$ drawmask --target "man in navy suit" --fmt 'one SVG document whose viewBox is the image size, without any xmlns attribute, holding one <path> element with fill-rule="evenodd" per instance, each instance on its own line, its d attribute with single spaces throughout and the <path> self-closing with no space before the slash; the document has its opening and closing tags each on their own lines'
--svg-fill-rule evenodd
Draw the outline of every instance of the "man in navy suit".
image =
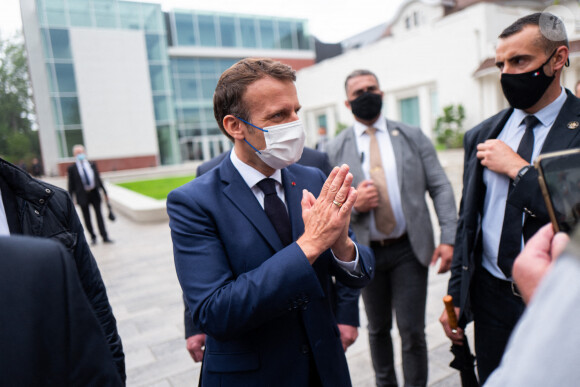
<svg viewBox="0 0 580 387">
<path fill-rule="evenodd" d="M 569 47 L 564 24 L 556 16 L 546 13 L 537 13 L 520 18 L 501 33 L 496 50 L 496 65 L 501 72 L 501 84 L 505 96 L 512 107 L 486 120 L 465 134 L 464 144 L 465 156 L 462 199 L 448 291 L 453 298 L 462 327 L 473 319 L 478 372 L 482 384 L 499 364 L 509 337 L 525 307 L 511 276 L 512 263 L 524 244 L 540 227 L 550 221 L 538 182 L 538 174 L 531 164 L 540 153 L 580 147 L 580 100 L 560 85 L 562 71 L 569 58 Z M 451 332 L 445 311 L 440 319 L 447 335 L 454 342 L 460 344 L 463 338 L 463 331 Z"/>
<path fill-rule="evenodd" d="M 305 134 L 297 114 L 300 108 L 294 83 L 296 74 L 289 66 L 267 59 L 244 59 L 222 73 L 214 94 L 214 113 L 220 129 L 235 143 L 228 159 L 211 171 L 170 193 L 167 202 L 177 275 L 197 327 L 207 335 L 201 384 L 206 386 L 223 385 L 250 386 L 350 386 L 351 382 L 339 332 L 327 298 L 329 273 L 348 286 L 361 288 L 371 280 L 375 258 L 369 249 L 353 242 L 349 232 L 350 213 L 357 195 L 347 166 L 335 167 L 326 180 L 322 172 L 314 168 L 294 164 L 301 156 Z"/>
<path fill-rule="evenodd" d="M 354 289 L 344 285 L 341 282 L 329 281 L 330 288 L 329 289 L 330 300 L 340 333 L 341 340 L 345 351 L 351 345 L 355 342 L 358 336 L 359 316 L 359 303 L 360 289 Z M 186 347 L 192 358 L 196 362 L 202 361 L 203 357 L 205 342 L 205 335 L 198 330 L 193 323 L 191 313 L 184 299 L 185 304 L 184 313 L 184 323 L 186 343 Z M 297 163 L 302 165 L 315 167 L 324 172 L 325 176 L 329 175 L 332 169 L 328 157 L 325 153 L 306 147 L 304 147 L 302 155 L 300 159 Z M 196 171 L 196 177 L 200 176 L 214 168 L 229 156 L 230 152 L 226 151 L 199 166 Z"/>
</svg>

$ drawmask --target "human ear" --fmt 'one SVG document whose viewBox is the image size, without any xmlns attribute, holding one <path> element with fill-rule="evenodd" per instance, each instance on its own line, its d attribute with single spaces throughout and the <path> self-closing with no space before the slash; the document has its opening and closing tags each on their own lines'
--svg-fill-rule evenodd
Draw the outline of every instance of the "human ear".
<svg viewBox="0 0 580 387">
<path fill-rule="evenodd" d="M 224 117 L 222 124 L 224 128 L 229 135 L 236 140 L 243 140 L 245 137 L 245 133 L 244 128 L 241 121 L 232 115 L 228 115 Z"/>
</svg>

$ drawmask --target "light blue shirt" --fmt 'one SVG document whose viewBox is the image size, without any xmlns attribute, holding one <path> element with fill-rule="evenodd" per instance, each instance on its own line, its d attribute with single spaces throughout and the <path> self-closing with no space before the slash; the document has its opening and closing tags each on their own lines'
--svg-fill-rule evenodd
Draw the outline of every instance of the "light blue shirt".
<svg viewBox="0 0 580 387">
<path fill-rule="evenodd" d="M 510 178 L 506 175 L 495 173 L 485 168 L 483 174 L 483 180 L 486 187 L 482 224 L 482 242 L 483 246 L 482 259 L 482 266 L 494 276 L 501 279 L 507 279 L 497 264 L 499 246 L 503 224 Z M 565 91 L 562 87 L 561 93 L 555 101 L 534 114 L 540 121 L 534 129 L 534 144 L 532 156 L 532 163 L 540 153 L 546 138 L 567 97 Z M 523 120 L 528 114 L 519 109 L 515 109 L 497 138 L 509 146 L 515 153 L 526 130 Z M 522 223 L 524 218 L 522 212 Z"/>
<path fill-rule="evenodd" d="M 375 134 L 379 147 L 390 200 L 396 222 L 394 230 L 388 235 L 380 232 L 376 227 L 374 210 L 370 212 L 370 240 L 376 241 L 393 238 L 397 238 L 403 235 L 406 229 L 406 223 L 402 209 L 401 195 L 398 181 L 397 166 L 391 140 L 387 128 L 387 123 L 382 113 L 372 127 L 376 128 Z M 367 126 L 357 121 L 353 125 L 358 150 L 362 160 L 361 165 L 366 179 L 370 179 L 370 136 L 365 133 Z"/>
<path fill-rule="evenodd" d="M 264 194 L 257 184 L 262 180 L 266 178 L 273 178 L 276 182 L 276 191 L 278 196 L 284 203 L 287 206 L 286 200 L 281 178 L 281 170 L 277 170 L 270 176 L 266 176 L 254 168 L 240 160 L 237 156 L 234 148 L 230 153 L 230 159 L 234 166 L 253 193 L 263 209 L 264 207 Z M 358 265 L 359 256 L 358 252 L 358 248 L 355 243 L 355 248 L 356 256 L 354 261 L 346 262 L 340 260 L 333 255 L 338 265 L 351 275 L 359 276 L 360 272 Z"/>
</svg>

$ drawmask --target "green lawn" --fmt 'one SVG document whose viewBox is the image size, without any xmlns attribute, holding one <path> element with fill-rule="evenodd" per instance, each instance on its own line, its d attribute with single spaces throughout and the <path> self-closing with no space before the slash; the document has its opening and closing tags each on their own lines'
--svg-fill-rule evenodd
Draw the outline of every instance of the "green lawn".
<svg viewBox="0 0 580 387">
<path fill-rule="evenodd" d="M 165 199 L 170 191 L 194 179 L 195 175 L 188 175 L 190 176 L 171 177 L 158 179 L 134 181 L 122 183 L 118 183 L 118 185 L 144 195 L 157 199 Z"/>
</svg>

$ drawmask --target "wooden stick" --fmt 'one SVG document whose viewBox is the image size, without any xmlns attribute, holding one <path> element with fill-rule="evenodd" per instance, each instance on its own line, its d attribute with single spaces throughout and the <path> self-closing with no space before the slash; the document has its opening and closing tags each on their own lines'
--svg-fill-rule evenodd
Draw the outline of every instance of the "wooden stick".
<svg viewBox="0 0 580 387">
<path fill-rule="evenodd" d="M 452 330 L 452 331 L 456 331 L 458 326 L 457 319 L 457 315 L 456 317 L 452 296 L 448 295 L 447 295 L 443 297 L 443 300 L 448 317 L 448 319 L 449 325 Z"/>
</svg>

